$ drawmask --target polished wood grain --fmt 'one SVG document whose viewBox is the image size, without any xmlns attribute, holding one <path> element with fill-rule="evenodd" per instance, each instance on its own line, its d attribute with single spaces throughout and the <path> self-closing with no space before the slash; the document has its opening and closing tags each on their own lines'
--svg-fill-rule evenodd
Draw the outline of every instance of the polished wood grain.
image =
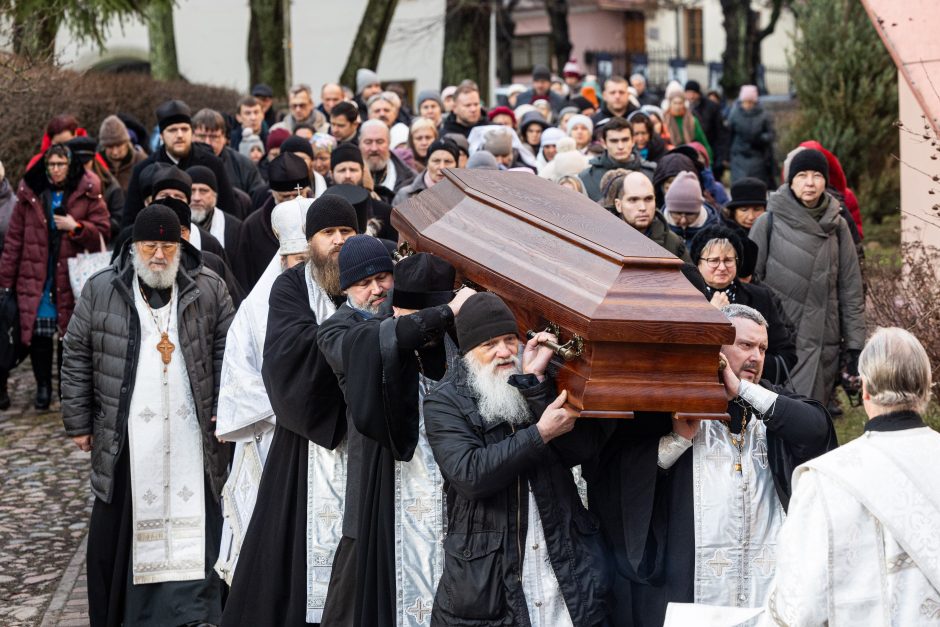
<svg viewBox="0 0 940 627">
<path fill-rule="evenodd" d="M 463 169 L 446 171 L 444 180 L 392 210 L 392 224 L 415 250 L 432 253 L 450 261 L 462 278 L 500 295 L 515 313 L 521 330 L 543 330 L 550 322 L 560 326 L 562 344 L 576 334 L 586 340 L 583 355 L 567 362 L 557 361 L 559 386 L 569 390 L 569 402 L 586 417 L 630 418 L 634 411 L 671 411 L 687 417 L 722 418 L 727 402 L 716 373 L 719 347 L 734 340 L 733 326 L 681 275 L 682 262 L 585 196 L 526 173 Z"/>
</svg>

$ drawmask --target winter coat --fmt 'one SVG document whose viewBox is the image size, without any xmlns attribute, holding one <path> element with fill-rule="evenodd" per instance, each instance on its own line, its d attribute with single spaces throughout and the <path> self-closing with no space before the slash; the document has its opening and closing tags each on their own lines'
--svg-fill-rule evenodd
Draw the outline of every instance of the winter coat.
<svg viewBox="0 0 940 627">
<path fill-rule="evenodd" d="M 552 110 L 556 114 L 563 108 L 568 105 L 568 101 L 561 95 L 550 89 L 545 97 L 547 97 Z M 527 104 L 532 104 L 534 99 L 537 98 L 533 87 L 517 95 L 516 106 Z"/>
<path fill-rule="evenodd" d="M 0 260 L 0 288 L 15 288 L 19 309 L 21 339 L 24 345 L 30 344 L 48 272 L 50 239 L 45 194 L 49 186 L 44 161 L 40 160 L 28 170 L 17 190 L 16 201 L 5 240 L 3 254 Z M 69 281 L 68 259 L 86 251 L 96 252 L 100 250 L 99 233 L 107 242 L 110 232 L 109 214 L 102 196 L 100 180 L 95 174 L 87 172 L 75 160 L 67 179 L 63 208 L 84 227 L 76 234 L 61 233 L 53 286 L 53 299 L 57 313 L 57 324 L 60 335 L 65 333 L 75 305 L 75 299 Z"/>
<path fill-rule="evenodd" d="M 94 495 L 106 503 L 112 500 L 115 467 L 127 440 L 127 419 L 134 388 L 140 345 L 140 322 L 134 299 L 136 276 L 130 257 L 129 241 L 112 265 L 93 275 L 85 286 L 64 340 L 64 352 L 61 378 L 63 423 L 68 436 L 93 435 L 91 484 Z M 226 334 L 235 312 L 226 286 L 217 274 L 203 267 L 199 251 L 184 241 L 179 252 L 182 256 L 177 276 L 179 349 L 184 359 L 201 433 L 205 470 L 214 497 L 218 500 L 226 478 L 230 447 L 218 441 L 214 436 L 219 384 Z"/>
<path fill-rule="evenodd" d="M 422 173 L 415 176 L 411 183 L 400 188 L 396 193 L 391 206 L 397 206 L 428 188 L 425 179 L 425 174 Z"/>
<path fill-rule="evenodd" d="M 148 158 L 142 147 L 131 144 L 127 155 L 124 160 L 117 162 L 113 162 L 107 158 L 106 152 L 102 150 L 97 154 L 105 161 L 108 169 L 118 182 L 122 190 L 126 193 L 129 185 L 134 166 Z"/>
<path fill-rule="evenodd" d="M 649 226 L 644 234 L 655 243 L 662 247 L 675 256 L 685 261 L 690 261 L 689 254 L 681 237 L 672 231 L 662 213 L 657 210 Z"/>
<path fill-rule="evenodd" d="M 726 129 L 720 105 L 705 97 L 701 97 L 692 109 L 692 113 L 698 120 L 703 132 L 712 148 L 713 162 L 720 165 L 725 151 Z"/>
<path fill-rule="evenodd" d="M 258 168 L 249 158 L 226 145 L 219 156 L 223 163 L 231 184 L 236 188 L 242 190 L 250 196 L 255 190 L 262 189 L 266 191 L 268 187 L 262 178 Z M 243 219 L 249 213 L 235 210 L 229 214 Z"/>
<path fill-rule="evenodd" d="M 790 321 L 796 330 L 797 365 L 790 374 L 794 390 L 824 403 L 828 402 L 837 378 L 841 344 L 847 350 L 862 350 L 866 335 L 863 284 L 855 249 L 848 225 L 841 215 L 838 201 L 826 193 L 822 200 L 828 206 L 818 222 L 794 196 L 787 185 L 783 185 L 769 197 L 767 213 L 757 219 L 748 236 L 757 243 L 759 250 L 754 276 L 777 294 Z"/>
<path fill-rule="evenodd" d="M 627 162 L 619 162 L 612 159 L 606 151 L 604 153 L 591 159 L 588 167 L 578 175 L 584 184 L 586 195 L 596 202 L 602 199 L 604 195 L 600 186 L 601 180 L 606 172 L 619 168 L 638 171 L 644 173 L 651 179 L 656 168 L 656 164 L 642 159 L 635 151 Z"/>
<path fill-rule="evenodd" d="M 522 565 L 520 559 L 526 535 L 530 488 L 538 507 L 550 559 L 574 626 L 583 627 L 601 624 L 609 611 L 605 599 L 610 585 L 604 545 L 596 518 L 583 507 L 569 467 L 587 460 L 595 451 L 588 438 L 589 424 L 545 444 L 533 422 L 512 427 L 507 423 L 488 424 L 478 413 L 476 395 L 467 380 L 466 367 L 460 362 L 424 400 L 425 430 L 435 458 L 447 483 L 447 532 L 443 543 L 445 561 L 430 620 L 433 625 L 489 626 L 504 625 L 529 626 L 529 615 L 521 584 Z M 532 417 L 538 418 L 555 395 L 554 382 L 548 377 L 540 384 L 533 375 L 515 375 L 512 380 L 526 398 Z"/>
<path fill-rule="evenodd" d="M 467 126 L 458 121 L 454 112 L 449 113 L 442 121 L 440 132 L 441 137 L 450 133 L 456 133 L 468 137 L 472 128 L 479 126 L 485 126 L 490 124 L 485 112 L 481 110 L 481 116 L 477 123 L 471 126 Z"/>
<path fill-rule="evenodd" d="M 775 186 L 774 171 L 773 145 L 775 134 L 771 118 L 758 103 L 751 111 L 745 111 L 736 103 L 728 118 L 729 146 L 729 158 L 732 183 L 746 177 L 753 177 L 765 182 L 770 190 Z"/>
<path fill-rule="evenodd" d="M 0 183 L 0 253 L 2 253 L 4 240 L 16 202 L 16 197 L 12 187 L 8 179 L 3 179 Z"/>
<path fill-rule="evenodd" d="M 709 203 L 703 201 L 703 205 L 706 215 L 706 219 L 701 225 L 695 226 L 682 227 L 672 224 L 666 215 L 668 207 L 664 207 L 663 214 L 670 229 L 685 242 L 689 242 L 701 230 L 708 227 L 720 225 L 722 222 L 722 217 L 719 211 Z"/>
</svg>

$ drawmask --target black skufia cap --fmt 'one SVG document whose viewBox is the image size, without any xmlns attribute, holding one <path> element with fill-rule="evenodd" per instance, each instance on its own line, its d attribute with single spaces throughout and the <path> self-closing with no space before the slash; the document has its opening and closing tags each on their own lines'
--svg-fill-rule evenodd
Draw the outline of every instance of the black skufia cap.
<svg viewBox="0 0 940 627">
<path fill-rule="evenodd" d="M 394 271 L 394 286 L 392 294 L 392 305 L 400 308 L 418 310 L 448 303 L 453 299 L 456 270 L 452 265 L 443 259 L 427 253 L 417 253 L 404 258 L 396 264 Z"/>
<path fill-rule="evenodd" d="M 269 164 L 269 180 L 271 189 L 280 192 L 292 191 L 298 187 L 305 188 L 311 185 L 309 172 L 303 159 L 290 152 L 284 152 L 277 157 Z"/>
</svg>

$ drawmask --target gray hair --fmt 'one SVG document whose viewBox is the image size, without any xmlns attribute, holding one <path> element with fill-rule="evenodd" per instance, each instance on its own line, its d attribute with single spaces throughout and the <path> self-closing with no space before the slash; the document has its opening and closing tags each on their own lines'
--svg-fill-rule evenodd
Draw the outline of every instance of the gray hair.
<svg viewBox="0 0 940 627">
<path fill-rule="evenodd" d="M 386 136 L 389 136 L 389 129 L 387 125 L 382 121 L 378 119 L 371 119 L 362 123 L 360 127 L 360 134 L 374 127 L 384 129 Z"/>
<path fill-rule="evenodd" d="M 859 358 L 859 372 L 865 383 L 872 402 L 879 406 L 923 412 L 929 402 L 931 394 L 931 366 L 927 353 L 917 338 L 906 330 L 896 327 L 878 328 L 869 339 Z"/>
<path fill-rule="evenodd" d="M 401 109 L 401 101 L 398 95 L 390 91 L 384 91 L 369 97 L 367 104 L 367 108 L 371 108 L 374 103 L 378 101 L 383 100 L 387 102 L 397 109 Z"/>
<path fill-rule="evenodd" d="M 737 318 L 749 320 L 765 328 L 769 326 L 767 321 L 763 315 L 757 310 L 742 304 L 730 304 L 722 307 L 720 311 L 730 320 Z"/>
<path fill-rule="evenodd" d="M 303 83 L 292 86 L 289 91 L 289 97 L 295 96 L 303 92 L 307 94 L 313 100 L 313 93 L 312 88 L 308 85 Z"/>
<path fill-rule="evenodd" d="M 639 73 L 635 73 L 630 76 L 630 80 L 631 84 L 636 79 L 642 80 L 643 84 L 646 85 L 647 83 L 646 77 L 643 74 Z"/>
</svg>

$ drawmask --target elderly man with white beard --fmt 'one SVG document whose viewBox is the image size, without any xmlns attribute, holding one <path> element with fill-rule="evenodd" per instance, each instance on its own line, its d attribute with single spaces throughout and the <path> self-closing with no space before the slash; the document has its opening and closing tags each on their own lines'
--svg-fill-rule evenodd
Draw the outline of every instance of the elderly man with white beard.
<svg viewBox="0 0 940 627">
<path fill-rule="evenodd" d="M 499 297 L 489 292 L 472 295 L 462 306 L 455 322 L 462 359 L 448 374 L 447 378 L 425 398 L 424 411 L 427 435 L 436 461 L 447 483 L 447 533 L 444 541 L 445 565 L 432 610 L 432 625 L 515 625 L 588 627 L 605 623 L 608 613 L 606 598 L 608 583 L 605 551 L 596 519 L 582 505 L 570 468 L 594 453 L 586 423 L 576 426 L 576 413 L 565 406 L 566 390 L 555 396 L 554 381 L 545 374 L 553 352 L 541 343 L 555 338 L 544 332 L 537 335 L 525 345 L 520 364 L 518 330 L 514 316 Z"/>
<path fill-rule="evenodd" d="M 308 244 L 304 232 L 306 212 L 314 200 L 300 197 L 276 205 L 272 213 L 272 228 L 279 241 L 279 250 L 237 312 L 227 335 L 221 378 L 216 436 L 222 440 L 236 443 L 231 473 L 223 489 L 223 514 L 225 520 L 216 571 L 230 585 L 257 495 L 262 472 L 272 440 L 276 419 L 262 377 L 263 350 L 268 316 L 268 303 L 274 281 L 285 271 L 306 261 Z"/>
<path fill-rule="evenodd" d="M 213 436 L 225 336 L 235 312 L 223 279 L 202 265 L 199 251 L 181 239 L 180 221 L 170 208 L 154 203 L 140 212 L 133 226 L 133 236 L 110 267 L 92 276 L 84 288 L 65 336 L 62 375 L 62 413 L 66 431 L 83 451 L 91 451 L 91 482 L 95 500 L 90 520 L 87 565 L 90 624 L 94 626 L 139 625 L 152 626 L 218 623 L 222 610 L 223 583 L 212 570 L 217 554 L 221 525 L 220 494 L 227 472 L 228 448 Z"/>
</svg>

